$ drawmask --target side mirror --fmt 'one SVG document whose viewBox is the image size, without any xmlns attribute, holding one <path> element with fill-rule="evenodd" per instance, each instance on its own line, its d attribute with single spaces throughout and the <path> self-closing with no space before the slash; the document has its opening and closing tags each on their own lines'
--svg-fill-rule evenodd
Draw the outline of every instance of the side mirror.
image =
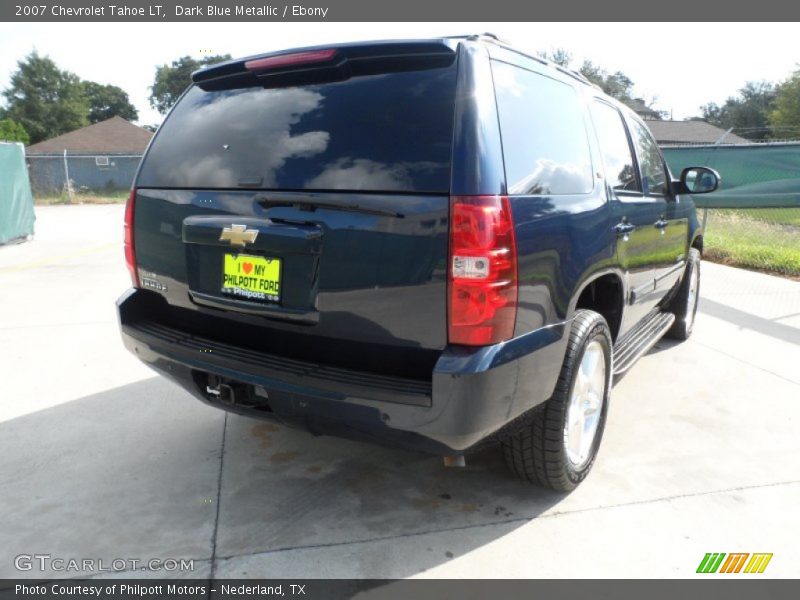
<svg viewBox="0 0 800 600">
<path fill-rule="evenodd" d="M 680 194 L 703 194 L 713 192 L 718 188 L 721 178 L 719 174 L 714 170 L 707 167 L 689 167 L 682 170 L 679 182 L 677 182 L 676 192 Z"/>
</svg>

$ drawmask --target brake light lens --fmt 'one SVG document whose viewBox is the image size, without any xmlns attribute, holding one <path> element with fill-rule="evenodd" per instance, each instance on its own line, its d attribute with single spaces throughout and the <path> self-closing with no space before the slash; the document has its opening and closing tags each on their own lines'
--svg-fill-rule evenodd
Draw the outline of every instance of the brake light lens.
<svg viewBox="0 0 800 600">
<path fill-rule="evenodd" d="M 130 275 L 133 287 L 139 287 L 139 282 L 135 254 L 134 239 L 133 235 L 135 202 L 136 198 L 136 190 L 132 189 L 126 204 L 124 222 L 124 249 L 125 259 Z"/>
<path fill-rule="evenodd" d="M 451 344 L 486 345 L 508 340 L 512 337 L 516 318 L 518 290 L 517 269 L 517 252 L 509 200 L 504 196 L 457 196 L 450 199 L 450 253 L 448 287 L 448 339 Z"/>
<path fill-rule="evenodd" d="M 285 67 L 326 62 L 332 60 L 336 55 L 336 50 L 332 49 L 309 51 L 281 55 L 251 60 L 245 62 L 245 68 L 252 71 L 260 71 Z"/>
</svg>

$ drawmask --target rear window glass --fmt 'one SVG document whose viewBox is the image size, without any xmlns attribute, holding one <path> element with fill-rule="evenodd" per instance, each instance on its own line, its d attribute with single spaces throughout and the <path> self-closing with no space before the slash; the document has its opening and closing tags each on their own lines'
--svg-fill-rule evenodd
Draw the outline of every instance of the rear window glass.
<svg viewBox="0 0 800 600">
<path fill-rule="evenodd" d="M 355 77 L 343 82 L 282 88 L 249 87 L 207 92 L 196 86 L 186 93 L 162 126 L 145 159 L 137 184 L 142 187 L 291 189 L 449 192 L 456 71 L 453 67 Z"/>
<path fill-rule="evenodd" d="M 582 105 L 576 91 L 569 85 L 542 75 L 504 63 L 494 61 L 493 69 L 508 189 L 510 194 L 521 195 L 582 194 L 590 192 L 593 186 L 592 167 Z"/>
</svg>

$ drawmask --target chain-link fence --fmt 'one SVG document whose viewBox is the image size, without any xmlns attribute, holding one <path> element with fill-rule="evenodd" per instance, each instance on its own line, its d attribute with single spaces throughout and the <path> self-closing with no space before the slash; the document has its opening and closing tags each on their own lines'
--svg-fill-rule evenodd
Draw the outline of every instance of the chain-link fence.
<svg viewBox="0 0 800 600">
<path fill-rule="evenodd" d="M 708 259 L 727 264 L 771 272 L 800 279 L 800 142 L 773 142 L 726 145 L 706 145 L 674 146 L 662 148 L 666 159 L 675 175 L 688 166 L 708 166 L 718 171 L 723 179 L 717 192 L 693 198 L 705 222 L 705 254 Z"/>
<path fill-rule="evenodd" d="M 116 155 L 63 154 L 30 154 L 26 156 L 32 192 L 38 203 L 64 203 L 114 199 L 125 197 L 132 183 L 142 155 Z"/>
</svg>

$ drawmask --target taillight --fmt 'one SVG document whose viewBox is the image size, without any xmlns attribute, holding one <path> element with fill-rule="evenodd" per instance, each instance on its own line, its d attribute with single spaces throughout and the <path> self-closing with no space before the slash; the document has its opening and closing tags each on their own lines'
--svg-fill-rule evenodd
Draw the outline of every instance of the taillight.
<svg viewBox="0 0 800 600">
<path fill-rule="evenodd" d="M 508 198 L 503 196 L 457 196 L 450 199 L 450 255 L 449 268 L 448 339 L 451 344 L 486 345 L 500 342 L 512 338 L 516 317 L 518 289 L 516 251 L 513 221 Z"/>
<path fill-rule="evenodd" d="M 335 57 L 337 53 L 335 49 L 325 49 L 286 54 L 245 61 L 245 68 L 252 71 L 260 71 L 285 67 L 306 65 L 331 61 Z"/>
<path fill-rule="evenodd" d="M 135 189 L 132 189 L 128 198 L 125 209 L 124 228 L 124 250 L 126 263 L 131 277 L 132 284 L 135 288 L 139 286 L 138 274 L 136 264 L 134 241 L 134 215 L 136 195 Z"/>
</svg>

